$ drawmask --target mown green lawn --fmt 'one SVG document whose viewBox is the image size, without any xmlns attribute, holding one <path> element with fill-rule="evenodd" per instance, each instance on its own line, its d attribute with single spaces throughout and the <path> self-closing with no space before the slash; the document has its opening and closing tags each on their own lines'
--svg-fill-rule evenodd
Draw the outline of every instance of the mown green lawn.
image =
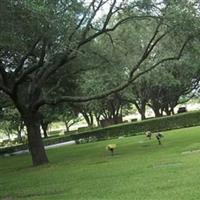
<svg viewBox="0 0 200 200">
<path fill-rule="evenodd" d="M 154 138 L 150 142 L 145 136 L 129 137 L 125 138 L 86 144 L 67 146 L 48 150 L 48 156 L 51 162 L 49 165 L 33 168 L 31 165 L 31 160 L 29 155 L 14 156 L 5 158 L 0 158 L 0 199 L 5 200 L 69 200 L 200 200 L 200 151 L 200 127 L 182 129 L 164 132 L 163 145 L 159 146 Z M 105 146 L 110 143 L 117 143 L 116 153 L 113 157 L 106 151 Z"/>
</svg>

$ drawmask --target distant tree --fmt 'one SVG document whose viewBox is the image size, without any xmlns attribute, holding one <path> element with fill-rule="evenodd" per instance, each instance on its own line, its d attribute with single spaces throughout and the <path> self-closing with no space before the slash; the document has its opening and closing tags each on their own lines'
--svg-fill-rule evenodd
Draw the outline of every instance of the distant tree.
<svg viewBox="0 0 200 200">
<path fill-rule="evenodd" d="M 52 122 L 57 121 L 57 113 L 54 111 L 55 109 L 49 106 L 45 106 L 47 105 L 43 106 L 40 110 L 38 115 L 40 126 L 42 130 L 44 137 L 45 138 L 49 137 L 48 136 L 48 132 L 49 126 L 50 126 Z"/>
<path fill-rule="evenodd" d="M 111 124 L 116 124 L 122 122 L 122 115 L 123 107 L 125 103 L 121 100 L 120 94 L 116 93 L 115 93 L 104 99 L 99 102 L 100 104 L 98 113 L 99 113 L 100 118 L 105 120 L 109 120 Z"/>
<path fill-rule="evenodd" d="M 150 87 L 148 88 L 149 94 L 149 99 L 148 104 L 154 111 L 156 116 L 162 116 L 164 111 L 168 115 L 174 114 L 174 109 L 179 103 L 183 103 L 187 101 L 195 95 L 195 91 L 198 90 L 200 80 L 199 76 L 199 72 L 200 68 L 198 64 L 200 60 L 195 59 L 195 54 L 190 52 L 190 53 L 186 55 L 181 59 L 179 63 L 170 64 L 164 68 L 158 69 L 154 73 L 153 70 L 150 74 L 151 79 L 150 80 Z M 191 49 L 193 47 L 188 47 Z"/>
<path fill-rule="evenodd" d="M 21 118 L 19 113 L 15 108 L 11 107 L 7 107 L 3 109 L 3 111 L 2 118 L 0 122 L 0 128 L 8 137 L 10 141 L 11 139 L 11 135 L 17 135 L 18 142 L 21 143 L 23 142 L 22 136 L 22 132 L 24 128 L 24 124 Z"/>
<path fill-rule="evenodd" d="M 74 125 L 80 121 L 82 119 L 79 117 L 79 113 L 75 111 L 74 106 L 73 108 L 72 104 L 64 104 L 66 103 L 58 105 L 54 108 L 54 112 L 55 112 L 57 116 L 57 120 L 62 121 L 65 125 L 66 130 L 65 131 L 66 135 L 69 131 L 71 126 Z"/>
</svg>

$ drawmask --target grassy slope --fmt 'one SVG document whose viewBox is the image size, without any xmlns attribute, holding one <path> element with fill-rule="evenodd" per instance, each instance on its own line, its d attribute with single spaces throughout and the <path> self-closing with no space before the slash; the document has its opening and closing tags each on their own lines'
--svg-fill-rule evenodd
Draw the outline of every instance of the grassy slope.
<svg viewBox="0 0 200 200">
<path fill-rule="evenodd" d="M 156 140 L 149 141 L 143 136 L 132 137 L 81 145 L 75 145 L 54 149 L 48 150 L 48 156 L 52 164 L 32 169 L 31 164 L 30 156 L 26 155 L 9 157 L 10 158 L 0 158 L 0 199 L 11 200 L 15 199 L 26 200 L 129 200 L 189 200 L 199 200 L 200 192 L 199 188 L 200 184 L 200 152 L 196 152 L 185 154 L 181 153 L 191 150 L 200 149 L 200 127 L 195 127 L 165 132 L 165 137 L 163 140 L 163 145 L 159 146 Z M 107 143 L 117 143 L 116 155 L 112 157 L 105 149 Z"/>
</svg>

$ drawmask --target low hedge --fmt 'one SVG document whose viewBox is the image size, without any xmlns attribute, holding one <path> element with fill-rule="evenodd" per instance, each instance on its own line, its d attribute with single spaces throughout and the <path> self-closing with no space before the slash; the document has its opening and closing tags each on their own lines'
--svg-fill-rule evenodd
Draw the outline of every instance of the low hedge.
<svg viewBox="0 0 200 200">
<path fill-rule="evenodd" d="M 156 118 L 151 119 L 138 122 L 127 123 L 125 124 L 120 124 L 108 127 L 84 132 L 72 135 L 71 136 L 72 140 L 87 139 L 94 136 L 99 140 L 101 140 L 111 138 L 115 138 L 121 136 L 129 136 L 141 134 L 148 130 L 154 132 L 158 131 L 162 131 L 181 128 L 187 127 L 196 126 L 200 125 L 200 111 L 195 111 L 197 112 L 190 112 L 182 114 L 176 114 L 178 115 L 164 117 Z"/>
<path fill-rule="evenodd" d="M 69 141 L 71 140 L 71 137 L 69 136 L 56 136 L 52 137 L 43 139 L 43 142 L 45 146 L 48 145 L 56 144 Z M 7 154 L 11 154 L 15 152 L 28 149 L 28 145 L 26 144 L 22 144 L 20 145 L 12 146 L 10 147 L 0 148 L 0 155 Z"/>
<path fill-rule="evenodd" d="M 62 130 L 53 130 L 55 131 L 50 131 L 49 130 L 48 135 L 50 135 L 50 138 L 52 136 L 59 135 L 61 131 Z"/>
<path fill-rule="evenodd" d="M 45 138 L 43 141 L 44 145 L 50 145 L 59 143 L 66 142 L 71 140 L 71 138 L 68 134 L 67 136 L 63 135 L 65 136 L 60 136 L 49 138 Z"/>
<path fill-rule="evenodd" d="M 18 145 L 12 146 L 10 147 L 0 148 L 0 155 L 7 154 L 11 154 L 15 152 L 28 149 L 28 145 L 26 144 L 20 144 Z"/>
<path fill-rule="evenodd" d="M 196 126 L 200 125 L 200 111 L 196 112 L 190 112 L 182 114 L 178 114 L 173 116 L 165 117 L 150 119 L 142 121 L 116 125 L 104 128 L 92 129 L 92 130 L 76 134 L 69 135 L 65 136 L 56 136 L 44 139 L 43 141 L 45 145 L 58 144 L 56 143 L 66 142 L 72 140 L 78 141 L 80 139 L 85 139 L 88 141 L 92 138 L 96 138 L 97 140 L 101 140 L 111 138 L 115 138 L 121 136 L 130 136 L 142 134 L 146 131 L 149 130 L 153 132 L 160 131 L 162 131 L 187 127 Z M 22 144 L 24 145 L 17 145 L 12 147 L 0 148 L 0 155 L 7 153 L 9 154 L 18 151 L 28 149 L 28 145 L 26 144 Z"/>
</svg>

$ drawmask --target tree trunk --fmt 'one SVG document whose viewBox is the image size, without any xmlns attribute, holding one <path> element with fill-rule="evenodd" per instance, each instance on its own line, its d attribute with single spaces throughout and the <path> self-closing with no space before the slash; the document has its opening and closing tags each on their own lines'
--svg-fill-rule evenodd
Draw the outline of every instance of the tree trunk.
<svg viewBox="0 0 200 200">
<path fill-rule="evenodd" d="M 88 127 L 92 127 L 93 125 L 93 116 L 91 114 L 83 113 L 82 111 L 81 115 L 82 114 L 84 118 L 88 125 Z"/>
<path fill-rule="evenodd" d="M 11 141 L 10 130 L 6 131 L 8 132 L 7 136 L 8 136 L 9 141 Z"/>
<path fill-rule="evenodd" d="M 66 128 L 66 132 L 69 132 L 69 126 L 67 122 L 65 120 L 64 123 Z"/>
<path fill-rule="evenodd" d="M 145 120 L 146 119 L 145 112 L 146 111 L 140 113 L 141 115 L 141 120 Z"/>
<path fill-rule="evenodd" d="M 165 108 L 165 112 L 167 115 L 168 116 L 172 115 L 171 114 L 171 112 L 168 105 L 166 105 Z"/>
<path fill-rule="evenodd" d="M 48 136 L 47 132 L 47 128 L 42 128 L 43 130 L 44 138 L 47 138 Z"/>
<path fill-rule="evenodd" d="M 141 120 L 147 119 L 146 118 L 145 114 L 146 112 L 146 102 L 144 101 L 142 101 L 140 106 L 136 101 L 134 104 L 136 107 L 141 116 Z"/>
<path fill-rule="evenodd" d="M 89 115 L 90 119 L 90 127 L 93 127 L 94 126 L 94 122 L 92 113 L 90 111 Z"/>
<path fill-rule="evenodd" d="M 97 122 L 97 126 L 100 127 L 101 126 L 100 121 L 100 115 L 95 114 L 96 122 Z"/>
<path fill-rule="evenodd" d="M 171 111 L 172 115 L 176 115 L 175 114 L 174 108 L 171 108 Z"/>
<path fill-rule="evenodd" d="M 22 143 L 23 142 L 21 134 L 21 131 L 18 131 L 17 134 L 17 139 L 18 143 Z"/>
<path fill-rule="evenodd" d="M 21 121 L 17 131 L 18 142 L 21 143 L 23 143 L 22 135 L 22 131 L 24 127 L 23 121 Z"/>
<path fill-rule="evenodd" d="M 23 116 L 23 118 L 25 125 L 27 129 L 28 136 L 28 140 L 29 150 L 31 154 L 32 158 L 33 165 L 36 166 L 48 163 L 49 162 L 45 151 L 43 142 L 41 137 L 40 128 L 40 122 L 39 118 L 38 113 L 33 113 L 29 112 L 28 114 Z"/>
<path fill-rule="evenodd" d="M 153 108 L 153 112 L 154 110 L 155 117 L 161 117 L 162 115 L 162 113 L 160 113 L 160 109 L 158 108 Z"/>
<path fill-rule="evenodd" d="M 45 138 L 49 137 L 48 136 L 47 132 L 49 123 L 48 122 L 44 122 L 42 119 L 41 123 L 41 127 L 43 131 L 44 137 Z"/>
<path fill-rule="evenodd" d="M 141 120 L 147 119 L 146 118 L 145 114 L 146 110 L 146 103 L 142 102 L 140 110 L 141 118 Z"/>
</svg>

